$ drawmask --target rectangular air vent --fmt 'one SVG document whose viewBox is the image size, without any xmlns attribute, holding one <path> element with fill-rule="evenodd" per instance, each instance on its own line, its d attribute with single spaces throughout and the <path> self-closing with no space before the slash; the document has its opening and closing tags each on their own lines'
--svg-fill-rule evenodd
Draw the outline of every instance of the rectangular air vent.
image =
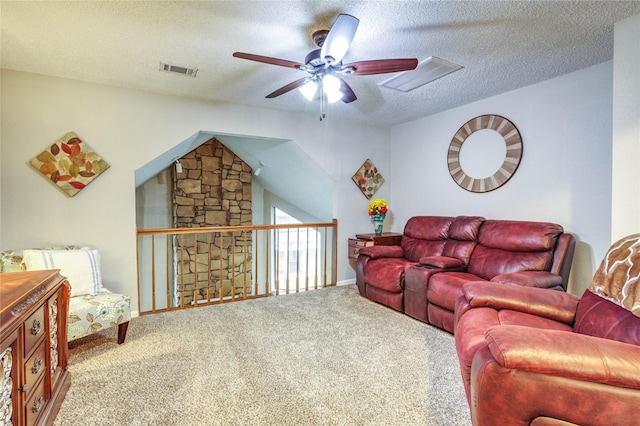
<svg viewBox="0 0 640 426">
<path fill-rule="evenodd" d="M 160 71 L 164 71 L 174 73 L 180 74 L 191 77 L 195 77 L 197 72 L 197 68 L 187 67 L 182 67 L 174 65 L 164 63 L 160 62 Z"/>
<path fill-rule="evenodd" d="M 406 71 L 392 77 L 380 83 L 378 85 L 397 90 L 407 92 L 463 68 L 462 66 L 446 61 L 440 58 L 431 56 L 419 63 L 415 70 Z"/>
</svg>

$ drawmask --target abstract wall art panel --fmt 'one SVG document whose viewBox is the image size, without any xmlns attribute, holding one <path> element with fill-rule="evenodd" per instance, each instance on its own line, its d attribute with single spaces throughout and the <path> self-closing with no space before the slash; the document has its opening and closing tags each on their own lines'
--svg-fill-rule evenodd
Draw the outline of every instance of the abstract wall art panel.
<svg viewBox="0 0 640 426">
<path fill-rule="evenodd" d="M 70 131 L 60 138 L 30 161 L 30 165 L 39 173 L 70 197 L 77 194 L 102 173 L 109 168 L 109 164 L 103 159 L 74 133 Z"/>
<path fill-rule="evenodd" d="M 367 159 L 360 168 L 353 176 L 352 179 L 367 199 L 371 199 L 373 196 L 384 182 L 384 179 L 370 159 Z"/>
</svg>

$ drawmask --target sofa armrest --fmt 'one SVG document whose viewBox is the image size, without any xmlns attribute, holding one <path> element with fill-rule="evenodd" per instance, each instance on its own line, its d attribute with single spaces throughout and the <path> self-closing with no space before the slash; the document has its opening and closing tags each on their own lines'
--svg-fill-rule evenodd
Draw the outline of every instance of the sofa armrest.
<svg viewBox="0 0 640 426">
<path fill-rule="evenodd" d="M 364 247 L 359 250 L 359 256 L 363 255 L 367 256 L 371 259 L 386 258 L 401 258 L 404 256 L 404 252 L 401 246 L 395 246 L 376 245 Z"/>
<path fill-rule="evenodd" d="M 595 382 L 618 387 L 640 389 L 640 369 L 636 366 L 640 356 L 640 347 L 616 341 L 570 332 L 554 330 L 543 330 L 524 326 L 510 325 L 491 326 L 484 334 L 491 353 L 498 363 L 505 368 L 590 382 Z"/>
<path fill-rule="evenodd" d="M 471 307 L 489 307 L 499 310 L 505 309 L 517 311 L 547 318 L 569 325 L 573 325 L 579 298 L 573 294 L 539 288 L 508 285 L 483 281 L 473 281 L 463 284 L 463 295 Z"/>
<path fill-rule="evenodd" d="M 523 271 L 521 272 L 508 273 L 495 276 L 489 281 L 507 284 L 511 284 L 530 287 L 545 288 L 545 289 L 562 285 L 562 276 L 546 271 Z"/>
</svg>

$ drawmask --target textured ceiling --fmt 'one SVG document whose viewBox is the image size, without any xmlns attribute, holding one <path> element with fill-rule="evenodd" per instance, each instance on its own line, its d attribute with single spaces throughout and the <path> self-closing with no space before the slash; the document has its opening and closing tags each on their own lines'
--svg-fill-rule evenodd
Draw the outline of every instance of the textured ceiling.
<svg viewBox="0 0 640 426">
<path fill-rule="evenodd" d="M 305 75 L 302 71 L 233 58 L 231 53 L 239 51 L 303 62 L 306 54 L 314 48 L 309 35 L 316 29 L 329 28 L 338 13 L 347 13 L 360 18 L 360 25 L 344 62 L 377 59 L 415 57 L 421 61 L 433 55 L 465 66 L 462 70 L 407 93 L 377 86 L 391 75 L 345 77 L 359 98 L 351 104 L 336 103 L 327 107 L 327 119 L 335 117 L 382 126 L 391 126 L 610 60 L 613 54 L 613 23 L 640 12 L 640 1 L 229 1 L 172 2 L 34 1 L 4 1 L 0 3 L 1 35 L 1 63 L 3 68 L 209 100 L 319 114 L 319 102 L 307 102 L 299 92 L 293 91 L 274 99 L 265 99 L 266 94 Z M 197 77 L 191 78 L 158 71 L 160 61 L 180 66 L 198 68 Z"/>
</svg>

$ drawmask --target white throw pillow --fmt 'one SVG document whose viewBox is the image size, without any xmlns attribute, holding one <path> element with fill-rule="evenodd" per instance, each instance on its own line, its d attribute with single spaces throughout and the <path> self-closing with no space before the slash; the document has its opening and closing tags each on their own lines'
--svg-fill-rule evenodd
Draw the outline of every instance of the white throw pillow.
<svg viewBox="0 0 640 426">
<path fill-rule="evenodd" d="M 88 294 L 97 294 L 102 288 L 102 281 L 99 252 L 95 250 L 80 249 L 82 250 L 24 250 L 23 255 L 23 262 L 26 266 L 27 270 L 40 270 L 59 269 L 61 274 L 67 278 L 71 287 L 71 297 Z"/>
</svg>

